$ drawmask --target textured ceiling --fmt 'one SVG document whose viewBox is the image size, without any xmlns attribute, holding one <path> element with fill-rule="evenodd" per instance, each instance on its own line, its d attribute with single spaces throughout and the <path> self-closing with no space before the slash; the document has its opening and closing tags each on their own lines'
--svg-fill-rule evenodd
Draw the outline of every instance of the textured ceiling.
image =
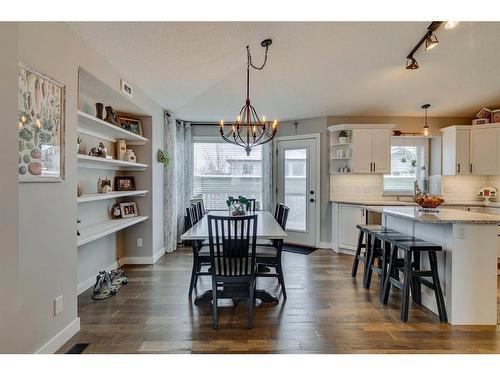
<svg viewBox="0 0 500 375">
<path fill-rule="evenodd" d="M 269 51 L 269 60 L 264 71 L 251 71 L 251 99 L 259 114 L 282 120 L 330 115 L 379 115 L 420 116 L 422 103 L 431 103 L 430 116 L 472 116 L 481 106 L 500 104 L 500 23 L 476 23 L 462 22 L 454 30 L 445 30 L 442 26 L 436 33 L 440 42 L 438 47 L 429 51 L 419 50 L 415 56 L 421 68 L 413 72 L 404 69 L 405 57 L 424 33 L 429 22 L 313 22 L 309 23 L 251 22 L 224 23 L 218 22 L 93 22 L 70 23 L 71 28 L 92 46 L 123 74 L 125 78 L 135 83 L 166 109 L 174 111 L 179 118 L 195 121 L 215 121 L 221 119 L 231 120 L 244 103 L 246 56 L 245 45 L 250 44 L 256 64 L 264 58 L 260 41 L 268 37 L 274 39 Z"/>
</svg>

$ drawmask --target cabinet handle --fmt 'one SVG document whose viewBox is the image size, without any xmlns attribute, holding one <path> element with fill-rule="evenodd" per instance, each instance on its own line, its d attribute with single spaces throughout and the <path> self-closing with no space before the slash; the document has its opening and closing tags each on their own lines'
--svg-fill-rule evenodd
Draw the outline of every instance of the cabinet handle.
<svg viewBox="0 0 500 375">
<path fill-rule="evenodd" d="M 376 165 L 374 161 L 373 163 L 373 172 L 377 171 L 376 170 Z"/>
<path fill-rule="evenodd" d="M 470 164 L 470 173 L 474 172 L 473 171 L 473 166 L 471 162 Z"/>
<path fill-rule="evenodd" d="M 458 162 L 457 167 L 457 172 L 460 173 L 460 165 Z"/>
<path fill-rule="evenodd" d="M 372 164 L 374 164 L 370 162 L 370 172 L 372 172 Z"/>
</svg>

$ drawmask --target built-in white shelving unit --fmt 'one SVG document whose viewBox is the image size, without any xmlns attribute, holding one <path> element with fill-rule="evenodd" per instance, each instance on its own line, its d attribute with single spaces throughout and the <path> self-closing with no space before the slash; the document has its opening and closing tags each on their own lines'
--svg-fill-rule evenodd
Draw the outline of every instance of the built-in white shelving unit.
<svg viewBox="0 0 500 375">
<path fill-rule="evenodd" d="M 141 196 L 146 194 L 149 192 L 146 190 L 136 190 L 132 191 L 116 191 L 107 193 L 84 194 L 77 198 L 77 203 L 82 203 L 103 200 L 112 199 L 124 197 L 135 196 Z"/>
<path fill-rule="evenodd" d="M 78 131 L 79 133 L 88 135 L 113 142 L 117 142 L 119 140 L 125 140 L 130 145 L 142 145 L 148 142 L 148 139 L 142 136 L 138 135 L 102 120 L 84 112 L 78 110 Z"/>
<path fill-rule="evenodd" d="M 87 226 L 80 229 L 80 237 L 78 235 L 77 246 L 81 246 L 93 241 L 121 230 L 144 221 L 149 218 L 146 216 L 139 216 L 131 218 L 121 219 L 112 220 Z"/>
<path fill-rule="evenodd" d="M 78 154 L 78 167 L 83 168 L 102 169 L 117 170 L 140 171 L 146 169 L 149 165 L 135 162 L 131 162 L 113 159 L 108 159 L 104 158 Z"/>
</svg>

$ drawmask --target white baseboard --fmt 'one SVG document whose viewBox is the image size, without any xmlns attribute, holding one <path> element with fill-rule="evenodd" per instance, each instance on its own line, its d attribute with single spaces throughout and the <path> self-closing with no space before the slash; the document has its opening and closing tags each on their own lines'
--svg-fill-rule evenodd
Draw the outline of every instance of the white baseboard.
<svg viewBox="0 0 500 375">
<path fill-rule="evenodd" d="M 50 340 L 34 353 L 39 354 L 51 354 L 56 352 L 60 348 L 74 335 L 80 330 L 80 318 L 77 318 L 73 321 Z"/>
<path fill-rule="evenodd" d="M 79 295 L 89 288 L 89 287 L 93 286 L 96 281 L 96 277 L 95 275 L 79 283 L 77 287 L 77 294 Z M 104 269 L 108 272 L 117 268 L 118 268 L 118 264 L 119 263 L 115 262 Z M 121 258 L 120 260 L 120 264 L 124 264 Z"/>
<path fill-rule="evenodd" d="M 166 252 L 166 248 L 164 247 L 158 251 L 153 255 L 152 260 L 152 264 L 155 264 Z"/>
<path fill-rule="evenodd" d="M 319 248 L 324 249 L 332 249 L 332 244 L 329 242 L 320 242 L 319 244 Z"/>
</svg>

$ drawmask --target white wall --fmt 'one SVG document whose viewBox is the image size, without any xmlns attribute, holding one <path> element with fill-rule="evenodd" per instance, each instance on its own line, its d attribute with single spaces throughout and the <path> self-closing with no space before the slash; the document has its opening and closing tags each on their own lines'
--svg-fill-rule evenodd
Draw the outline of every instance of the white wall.
<svg viewBox="0 0 500 375">
<path fill-rule="evenodd" d="M 1 306 L 15 306 L 15 314 L 1 316 L 2 326 L 10 327 L 0 335 L 0 352 L 32 353 L 40 349 L 62 331 L 77 320 L 77 302 L 76 193 L 76 155 L 75 148 L 77 116 L 78 71 L 79 65 L 93 73 L 110 86 L 115 88 L 119 83 L 119 79 L 124 77 L 90 47 L 84 43 L 63 23 L 21 23 L 17 24 L 2 24 L 1 37 L 17 42 L 18 53 L 15 44 L 5 51 L 2 43 L 2 64 L 9 65 L 1 70 L 2 75 L 6 72 L 11 82 L 13 73 L 16 84 L 8 89 L 10 102 L 9 108 L 2 112 L 2 118 L 7 118 L 9 113 L 12 120 L 2 123 L 2 130 L 17 122 L 17 61 L 27 64 L 66 85 L 66 177 L 63 183 L 17 183 L 17 151 L 7 152 L 13 145 L 17 146 L 17 133 L 2 132 L 2 155 L 0 159 L 10 167 L 16 165 L 16 172 L 2 169 L 2 189 L 5 185 L 9 191 L 0 190 L 2 204 L 7 199 L 9 206 L 7 212 L 16 208 L 16 188 L 4 184 L 3 178 L 13 180 L 19 189 L 19 246 L 11 249 L 15 254 L 1 259 L 3 266 L 5 261 L 13 265 L 9 273 L 13 280 L 19 280 L 17 292 L 8 294 Z M 153 136 L 150 153 L 155 153 L 157 148 L 163 141 L 163 119 L 162 108 L 136 87 L 134 101 L 152 116 Z M 163 246 L 163 234 L 161 225 L 152 226 L 152 222 L 163 223 L 162 210 L 155 209 L 144 234 L 149 236 L 151 246 L 141 249 L 151 255 Z M 155 183 L 154 187 L 162 189 L 163 166 L 153 163 L 150 177 Z M 58 317 L 53 317 L 53 299 L 60 295 L 64 296 L 64 310 Z M 163 207 L 162 194 L 153 191 L 152 207 Z M 4 227 L 2 206 L 2 253 L 5 242 L 3 236 Z M 14 232 L 9 232 L 8 237 L 15 246 Z M 8 155 L 15 155 L 16 160 L 11 161 Z M 50 345 L 43 350 L 54 350 Z M 1 104 L 8 103 L 6 98 Z M 18 265 L 16 269 L 16 254 Z"/>
<path fill-rule="evenodd" d="M 17 180 L 18 172 L 18 134 L 17 129 L 18 115 L 17 106 L 18 102 L 17 97 L 18 77 L 17 62 L 17 40 L 18 26 L 14 23 L 0 23 L 0 49 L 2 53 L 0 60 L 0 112 L 2 116 L 0 127 L 2 134 L 0 138 L 0 169 L 1 173 L 0 186 L 0 303 L 0 353 L 9 352 L 18 346 L 18 339 L 15 335 L 17 325 L 21 323 L 18 319 L 20 304 L 18 289 L 19 285 L 18 219 L 18 184 Z"/>
</svg>

